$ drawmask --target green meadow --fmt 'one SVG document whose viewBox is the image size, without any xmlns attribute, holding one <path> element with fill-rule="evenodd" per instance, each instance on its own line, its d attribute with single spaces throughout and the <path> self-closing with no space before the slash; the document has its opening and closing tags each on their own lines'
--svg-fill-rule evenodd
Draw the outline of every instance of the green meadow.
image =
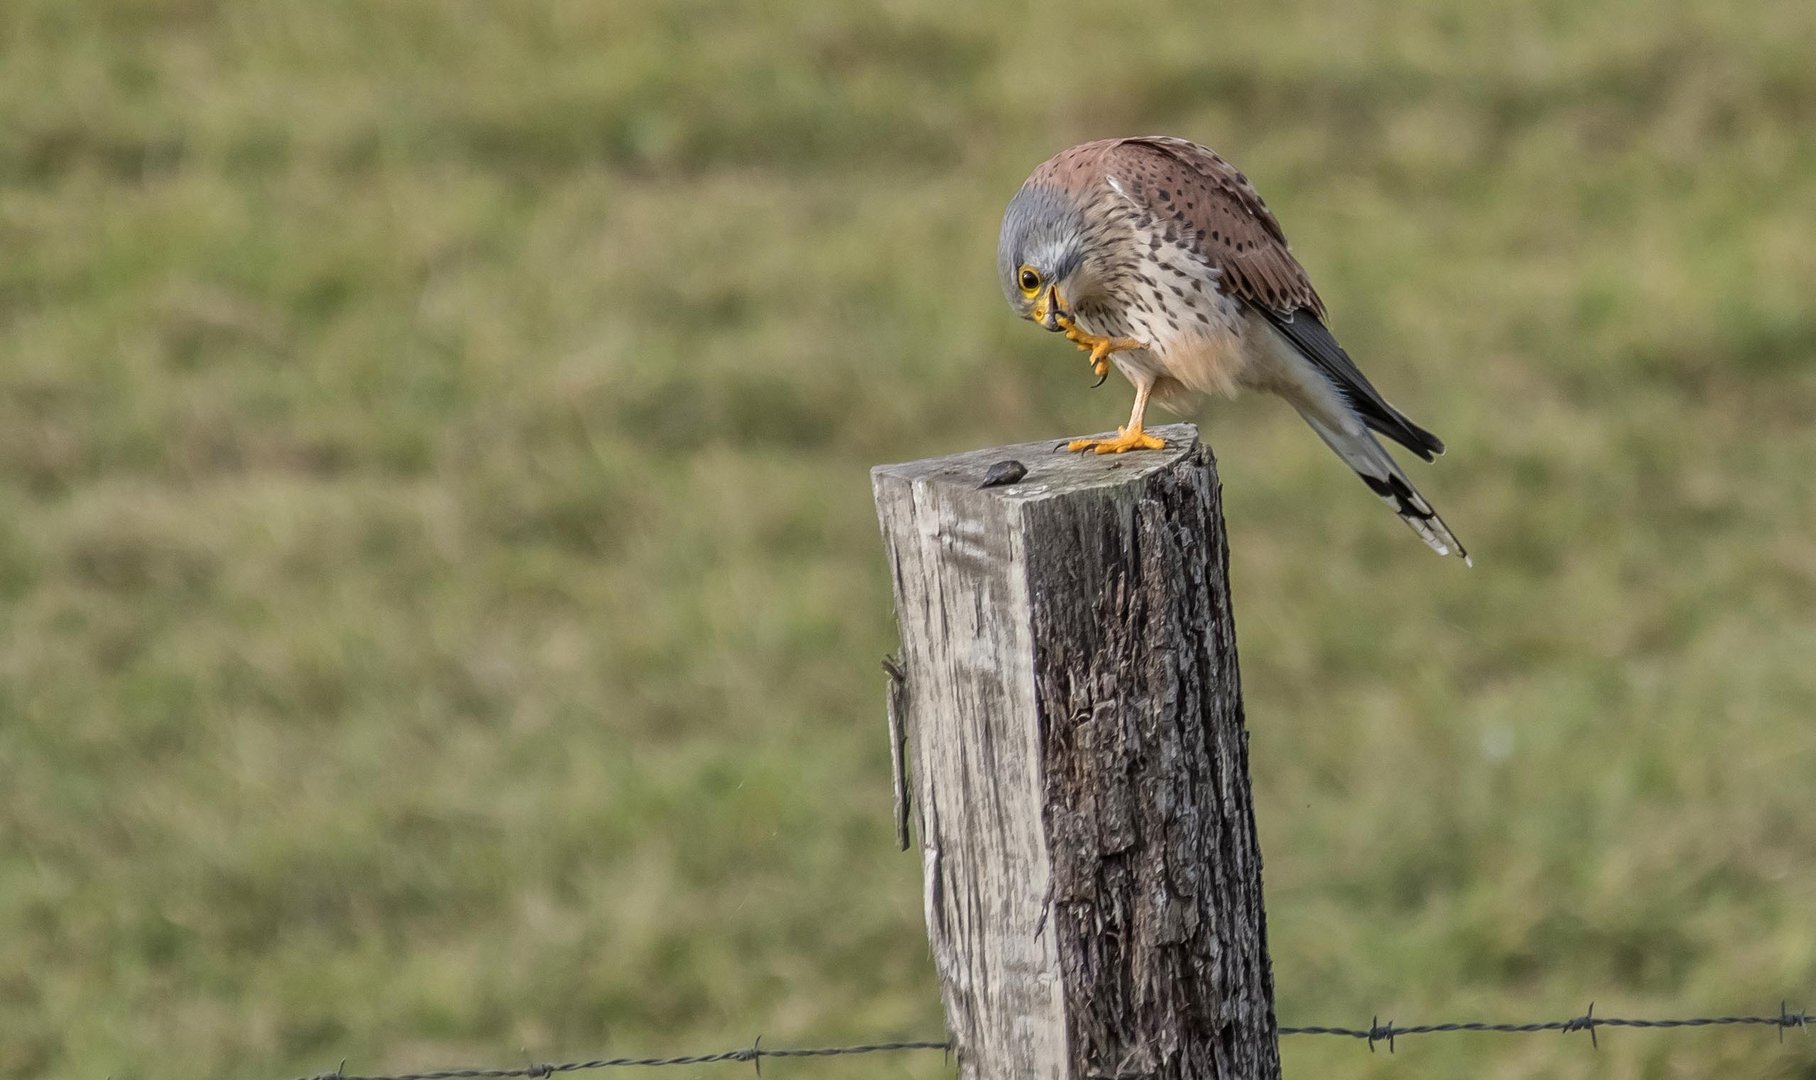
<svg viewBox="0 0 1816 1080">
<path fill-rule="evenodd" d="M 1023 3 L 670 0 L 6 0 L 0 7 L 0 1079 L 249 1080 L 640 1054 L 941 1036 L 941 1009 L 921 922 L 919 858 L 894 850 L 880 660 L 896 639 L 866 471 L 875 464 L 1112 427 L 1130 402 L 1120 378 L 1096 390 L 1078 352 L 1010 316 L 993 275 L 1000 210 L 1034 163 L 1083 138 L 1164 131 L 1214 145 L 1256 180 L 1326 298 L 1336 332 L 1388 397 L 1449 442 L 1448 456 L 1411 474 L 1473 551 L 1476 569 L 1434 557 L 1277 401 L 1212 402 L 1195 414 L 1222 467 L 1281 1022 L 1394 1022 L 1764 1012 L 1816 1002 L 1816 7 L 1807 0 Z M 1816 1078 L 1816 1040 L 1731 1029 L 1529 1036 L 1437 1035 L 1372 1054 L 1358 1042 L 1287 1040 L 1289 1078 Z M 764 1065 L 780 1078 L 950 1077 L 936 1053 Z M 736 1064 L 664 1070 L 662 1076 L 747 1076 Z"/>
</svg>

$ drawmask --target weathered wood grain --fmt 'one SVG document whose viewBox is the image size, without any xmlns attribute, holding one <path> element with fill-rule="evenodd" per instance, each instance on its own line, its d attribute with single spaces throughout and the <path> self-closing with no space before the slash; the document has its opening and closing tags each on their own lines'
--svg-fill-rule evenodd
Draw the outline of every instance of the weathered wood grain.
<svg viewBox="0 0 1816 1080">
<path fill-rule="evenodd" d="M 922 847 L 927 925 L 963 1075 L 968 1078 L 1202 1078 L 1274 1080 L 1279 1074 L 1272 991 L 1215 462 L 1188 424 L 1159 429 L 1169 448 L 1111 458 L 1053 453 L 1053 442 L 1009 447 L 873 470 L 873 483 L 891 567 L 903 645 L 913 797 Z M 979 489 L 992 464 L 1021 460 L 1029 472 L 1015 484 Z"/>
</svg>

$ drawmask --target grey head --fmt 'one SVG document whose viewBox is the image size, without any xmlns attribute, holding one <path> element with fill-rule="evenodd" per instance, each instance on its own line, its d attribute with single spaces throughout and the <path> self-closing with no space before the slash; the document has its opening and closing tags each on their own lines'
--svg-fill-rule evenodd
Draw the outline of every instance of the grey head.
<svg viewBox="0 0 1816 1080">
<path fill-rule="evenodd" d="M 1006 299 L 1019 316 L 1037 321 L 1051 331 L 1061 329 L 1056 319 L 1060 306 L 1052 294 L 1057 287 L 1060 300 L 1068 306 L 1076 302 L 1078 278 L 1085 264 L 1085 222 L 1081 209 L 1065 191 L 1043 184 L 1026 184 L 1014 195 L 1005 212 L 998 247 L 998 274 Z"/>
</svg>

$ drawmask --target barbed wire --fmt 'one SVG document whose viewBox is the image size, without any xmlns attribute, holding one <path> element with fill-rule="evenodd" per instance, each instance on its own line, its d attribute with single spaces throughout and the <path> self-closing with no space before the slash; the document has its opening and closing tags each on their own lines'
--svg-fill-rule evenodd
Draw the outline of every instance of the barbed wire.
<svg viewBox="0 0 1816 1080">
<path fill-rule="evenodd" d="M 1400 1026 L 1390 1020 L 1383 1025 L 1376 1016 L 1367 1029 L 1321 1026 L 1278 1028 L 1279 1036 L 1304 1035 L 1330 1035 L 1365 1040 L 1372 1053 L 1377 1043 L 1385 1042 L 1393 1053 L 1396 1039 L 1407 1036 L 1459 1032 L 1483 1032 L 1521 1034 L 1551 1031 L 1564 1032 L 1588 1031 L 1592 1047 L 1599 1047 L 1596 1030 L 1602 1027 L 1661 1029 L 1730 1026 L 1771 1026 L 1777 1028 L 1781 1043 L 1785 1029 L 1807 1030 L 1811 1019 L 1807 1010 L 1789 1011 L 1787 1002 L 1781 1002 L 1780 1014 L 1763 1016 L 1731 1016 L 1670 1019 L 1638 1019 L 1595 1016 L 1593 1002 L 1583 1015 L 1569 1019 L 1515 1024 L 1507 1023 L 1471 1022 Z"/>
<path fill-rule="evenodd" d="M 820 1048 L 762 1048 L 760 1036 L 751 1046 L 719 1052 L 652 1058 L 619 1058 L 551 1064 L 532 1064 L 517 1068 L 454 1068 L 430 1072 L 380 1076 L 346 1074 L 343 1065 L 334 1072 L 319 1074 L 299 1080 L 487 1080 L 509 1078 L 544 1078 L 559 1074 L 612 1068 L 677 1066 L 726 1062 L 753 1062 L 761 1072 L 761 1059 L 846 1056 L 910 1050 L 952 1050 L 950 1041 L 903 1041 Z"/>
<path fill-rule="evenodd" d="M 1278 1027 L 1280 1037 L 1312 1035 L 1345 1037 L 1365 1041 L 1372 1053 L 1381 1042 L 1393 1053 L 1399 1038 L 1440 1033 L 1473 1032 L 1524 1034 L 1543 1032 L 1588 1032 L 1592 1047 L 1599 1048 L 1597 1028 L 1673 1029 L 1730 1026 L 1769 1026 L 1777 1029 L 1781 1043 L 1787 1029 L 1807 1030 L 1812 1019 L 1806 1010 L 1791 1012 L 1784 1001 L 1777 1015 L 1647 1019 L 1596 1017 L 1592 1002 L 1583 1015 L 1571 1019 L 1522 1023 L 1464 1022 L 1402 1026 L 1374 1017 L 1367 1028 L 1324 1026 Z M 938 1050 L 949 1054 L 955 1047 L 950 1040 L 901 1041 L 818 1048 L 763 1048 L 760 1037 L 747 1047 L 717 1052 L 663 1057 L 601 1059 L 549 1064 L 531 1064 L 515 1068 L 451 1068 L 438 1071 L 388 1075 L 347 1075 L 344 1062 L 333 1072 L 304 1077 L 298 1080 L 508 1080 L 514 1078 L 538 1080 L 560 1074 L 615 1068 L 679 1066 L 731 1062 L 750 1062 L 760 1074 L 762 1059 L 850 1056 L 890 1052 Z"/>
</svg>

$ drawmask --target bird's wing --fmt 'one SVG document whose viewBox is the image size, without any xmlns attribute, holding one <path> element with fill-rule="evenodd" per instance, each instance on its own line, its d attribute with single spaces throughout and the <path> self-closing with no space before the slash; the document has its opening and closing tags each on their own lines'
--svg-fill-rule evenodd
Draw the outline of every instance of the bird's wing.
<svg viewBox="0 0 1816 1080">
<path fill-rule="evenodd" d="M 1220 273 L 1219 289 L 1262 309 L 1288 314 L 1305 308 L 1322 318 L 1324 307 L 1303 269 L 1291 253 L 1281 226 L 1244 175 L 1215 152 L 1185 140 L 1163 137 L 1121 139 L 1105 150 L 1100 165 L 1123 193 L 1152 214 Z"/>
<path fill-rule="evenodd" d="M 1324 326 L 1325 309 L 1302 266 L 1291 253 L 1284 232 L 1246 176 L 1214 151 L 1186 140 L 1164 137 L 1123 138 L 1104 149 L 1100 165 L 1127 197 L 1158 218 L 1218 272 L 1218 288 L 1258 310 L 1336 386 L 1369 426 L 1428 460 L 1445 449 L 1441 441 L 1406 418 L 1382 397 Z"/>
</svg>

